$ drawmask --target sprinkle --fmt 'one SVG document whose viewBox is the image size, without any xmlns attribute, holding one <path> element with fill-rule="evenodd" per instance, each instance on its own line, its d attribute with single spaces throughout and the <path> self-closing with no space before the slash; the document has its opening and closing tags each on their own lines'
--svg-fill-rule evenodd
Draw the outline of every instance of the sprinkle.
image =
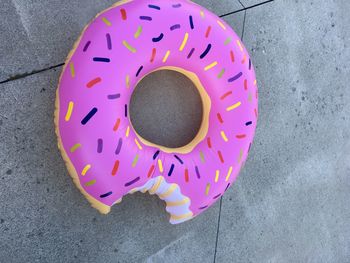
<svg viewBox="0 0 350 263">
<path fill-rule="evenodd" d="M 107 18 L 103 17 L 102 20 L 107 26 L 111 26 L 112 24 L 111 23 Z"/>
<path fill-rule="evenodd" d="M 120 98 L 120 93 L 116 94 L 111 94 L 106 97 L 110 100 L 112 100 Z"/>
<path fill-rule="evenodd" d="M 95 57 L 93 59 L 94 62 L 100 62 L 109 63 L 110 61 L 110 59 L 109 58 Z"/>
<path fill-rule="evenodd" d="M 252 121 L 247 122 L 245 124 L 246 126 L 250 126 L 252 123 Z"/>
<path fill-rule="evenodd" d="M 217 183 L 219 179 L 220 171 L 218 170 L 216 170 L 215 182 Z"/>
<path fill-rule="evenodd" d="M 152 165 L 149 170 L 148 173 L 147 177 L 150 178 L 152 175 L 155 169 L 155 165 Z"/>
<path fill-rule="evenodd" d="M 163 63 L 165 63 L 167 60 L 170 54 L 170 50 L 168 50 L 165 55 L 163 59 Z"/>
<path fill-rule="evenodd" d="M 136 49 L 130 45 L 127 41 L 125 41 L 124 39 L 123 44 L 127 49 L 133 53 L 136 53 Z"/>
<path fill-rule="evenodd" d="M 120 152 L 122 147 L 123 141 L 123 139 L 121 138 L 119 138 L 117 147 L 115 151 L 115 154 L 118 155 L 119 155 Z"/>
<path fill-rule="evenodd" d="M 153 48 L 152 51 L 152 55 L 150 61 L 152 63 L 153 63 L 156 55 L 156 48 Z"/>
<path fill-rule="evenodd" d="M 147 6 L 152 9 L 161 10 L 161 8 L 159 6 L 153 5 L 152 6 L 151 4 Z"/>
<path fill-rule="evenodd" d="M 213 199 L 216 199 L 221 196 L 221 193 L 213 197 Z"/>
<path fill-rule="evenodd" d="M 198 208 L 201 210 L 202 210 L 208 207 L 208 205 L 201 207 Z"/>
<path fill-rule="evenodd" d="M 211 26 L 208 26 L 207 30 L 205 34 L 205 37 L 208 38 L 211 31 Z"/>
<path fill-rule="evenodd" d="M 228 142 L 228 139 L 224 131 L 221 131 L 221 136 L 225 142 Z"/>
<path fill-rule="evenodd" d="M 216 65 L 219 63 L 215 61 L 215 62 L 212 63 L 204 68 L 205 71 L 207 71 L 212 68 L 216 66 Z"/>
<path fill-rule="evenodd" d="M 193 54 L 195 50 L 195 48 L 192 48 L 190 52 L 187 57 L 187 59 L 190 59 Z"/>
<path fill-rule="evenodd" d="M 238 163 L 240 163 L 242 159 L 243 155 L 243 150 L 241 149 L 239 154 Z"/>
<path fill-rule="evenodd" d="M 256 78 L 254 81 L 254 86 L 256 86 L 257 82 Z"/>
<path fill-rule="evenodd" d="M 235 58 L 234 53 L 231 49 L 230 53 L 231 61 L 234 62 L 235 62 Z"/>
<path fill-rule="evenodd" d="M 248 88 L 248 83 L 246 78 L 244 81 L 244 89 L 247 90 Z"/>
<path fill-rule="evenodd" d="M 233 168 L 232 165 L 229 169 L 228 173 L 225 180 L 227 182 L 229 180 L 232 173 Z"/>
<path fill-rule="evenodd" d="M 116 160 L 113 167 L 112 172 L 111 171 L 112 176 L 115 176 L 117 174 L 119 167 L 119 160 Z"/>
<path fill-rule="evenodd" d="M 230 42 L 231 44 L 232 38 L 229 37 L 225 40 L 224 45 L 228 45 Z"/>
<path fill-rule="evenodd" d="M 219 78 L 217 79 L 221 79 L 223 75 L 225 72 L 225 68 L 221 70 L 217 77 Z"/>
<path fill-rule="evenodd" d="M 172 5 L 173 8 L 180 8 L 182 5 L 179 3 L 177 4 Z"/>
<path fill-rule="evenodd" d="M 86 86 L 88 87 L 86 88 L 91 88 L 95 85 L 101 82 L 103 80 L 99 77 L 98 77 L 94 79 L 89 82 L 88 82 Z"/>
<path fill-rule="evenodd" d="M 184 162 L 176 155 L 173 156 L 182 164 L 184 164 Z"/>
<path fill-rule="evenodd" d="M 86 125 L 93 116 L 97 113 L 98 109 L 94 107 L 83 119 L 81 122 L 82 125 Z"/>
<path fill-rule="evenodd" d="M 72 79 L 73 78 L 75 77 L 75 71 L 74 64 L 72 61 L 70 64 L 70 70 Z"/>
<path fill-rule="evenodd" d="M 135 167 L 136 166 L 139 159 L 139 155 L 137 154 L 134 158 L 132 163 L 132 167 Z"/>
<path fill-rule="evenodd" d="M 126 103 L 124 106 L 124 114 L 127 119 L 128 113 L 128 107 Z"/>
<path fill-rule="evenodd" d="M 238 46 L 239 46 L 241 52 L 242 51 L 243 53 L 243 48 L 240 41 L 238 40 L 236 41 Z"/>
<path fill-rule="evenodd" d="M 246 134 L 239 134 L 235 136 L 237 137 L 235 138 L 239 139 L 242 139 L 246 137 Z"/>
<path fill-rule="evenodd" d="M 189 20 L 191 29 L 193 30 L 194 28 L 193 17 L 191 16 L 189 16 Z"/>
<path fill-rule="evenodd" d="M 201 59 L 205 58 L 207 54 L 208 54 L 211 49 L 212 45 L 210 44 L 208 44 L 208 45 L 204 51 L 200 56 L 200 60 Z"/>
<path fill-rule="evenodd" d="M 119 117 L 116 121 L 115 126 L 114 124 L 113 131 L 117 132 L 116 131 L 118 130 L 120 123 L 120 122 L 121 121 Z"/>
<path fill-rule="evenodd" d="M 243 65 L 246 61 L 246 57 L 247 59 L 246 55 L 244 55 L 242 60 L 241 62 Z"/>
<path fill-rule="evenodd" d="M 121 9 L 120 12 L 121 12 L 122 20 L 126 20 L 127 18 L 126 10 L 125 9 Z"/>
<path fill-rule="evenodd" d="M 162 32 L 158 37 L 152 38 L 152 41 L 155 42 L 159 42 L 163 39 L 164 35 Z"/>
<path fill-rule="evenodd" d="M 209 148 L 212 148 L 211 140 L 209 136 L 207 139 L 207 143 Z"/>
<path fill-rule="evenodd" d="M 127 187 L 135 183 L 140 180 L 140 177 L 138 177 L 133 180 L 125 184 L 125 187 Z"/>
<path fill-rule="evenodd" d="M 128 75 L 126 75 L 126 87 L 129 88 L 130 88 L 130 76 Z"/>
<path fill-rule="evenodd" d="M 75 145 L 71 147 L 70 152 L 73 153 L 79 148 L 82 146 L 80 143 L 79 143 L 75 144 Z"/>
<path fill-rule="evenodd" d="M 219 98 L 222 100 L 223 100 L 228 96 L 232 94 L 232 91 L 230 91 L 224 94 L 224 95 Z"/>
<path fill-rule="evenodd" d="M 220 123 L 223 124 L 224 122 L 220 113 L 217 113 L 217 117 Z"/>
<path fill-rule="evenodd" d="M 136 138 L 135 137 L 135 142 L 137 146 L 141 151 L 142 149 L 142 147 Z"/>
<path fill-rule="evenodd" d="M 219 20 L 217 20 L 217 22 L 221 28 L 222 27 L 225 31 L 226 29 L 226 28 L 224 24 Z"/>
<path fill-rule="evenodd" d="M 130 126 L 128 126 L 126 130 L 126 137 L 129 137 L 130 130 Z"/>
<path fill-rule="evenodd" d="M 107 47 L 110 51 L 112 48 L 112 44 L 111 37 L 109 33 L 107 33 L 106 36 L 107 43 Z"/>
<path fill-rule="evenodd" d="M 171 184 L 171 186 L 163 193 L 159 195 L 159 198 L 164 200 L 165 199 L 170 196 L 171 196 L 172 193 L 177 189 L 177 185 L 175 184 Z"/>
<path fill-rule="evenodd" d="M 186 198 L 183 199 L 179 201 L 169 202 L 166 203 L 166 206 L 169 207 L 181 206 L 186 204 L 190 202 L 190 199 L 186 197 Z"/>
<path fill-rule="evenodd" d="M 258 116 L 257 109 L 255 107 L 254 111 L 256 118 Z"/>
<path fill-rule="evenodd" d="M 140 18 L 141 20 L 152 21 L 152 18 L 148 16 L 140 16 Z"/>
<path fill-rule="evenodd" d="M 162 174 L 164 170 L 163 168 L 163 165 L 161 159 L 158 159 L 158 164 L 159 170 Z"/>
<path fill-rule="evenodd" d="M 140 67 L 137 72 L 136 75 L 137 78 L 141 72 L 143 68 L 143 66 L 140 66 Z"/>
<path fill-rule="evenodd" d="M 153 160 L 155 160 L 158 156 L 160 152 L 159 149 L 158 152 L 157 150 L 153 156 Z"/>
<path fill-rule="evenodd" d="M 206 186 L 205 194 L 208 195 L 210 190 L 210 184 L 209 182 Z"/>
<path fill-rule="evenodd" d="M 200 151 L 199 154 L 200 154 L 200 158 L 203 163 L 205 163 L 205 159 L 204 155 L 202 151 Z"/>
<path fill-rule="evenodd" d="M 134 35 L 135 40 L 136 39 L 141 35 L 142 31 L 142 26 L 138 26 L 138 28 Z"/>
<path fill-rule="evenodd" d="M 86 43 L 83 49 L 83 52 L 86 52 L 88 49 L 91 43 L 91 41 L 90 41 L 86 42 Z"/>
<path fill-rule="evenodd" d="M 221 151 L 218 151 L 218 155 L 221 162 L 222 163 L 224 163 L 224 159 L 222 155 Z"/>
<path fill-rule="evenodd" d="M 95 178 L 94 180 L 92 180 L 88 182 L 85 183 L 85 186 L 91 186 L 95 184 L 96 182 Z"/>
<path fill-rule="evenodd" d="M 202 11 L 204 10 L 200 10 L 200 14 L 203 19 L 205 16 L 204 12 Z"/>
<path fill-rule="evenodd" d="M 111 190 L 110 192 L 100 195 L 100 198 L 105 198 L 113 194 L 113 193 Z"/>
<path fill-rule="evenodd" d="M 185 182 L 188 183 L 189 181 L 189 174 L 188 169 L 185 169 Z"/>
<path fill-rule="evenodd" d="M 253 96 L 251 92 L 249 92 L 248 98 L 248 102 L 250 102 L 251 104 Z"/>
<path fill-rule="evenodd" d="M 83 169 L 81 173 L 82 176 L 85 176 L 88 171 L 91 167 L 91 165 L 89 164 L 87 165 L 83 168 Z"/>
<path fill-rule="evenodd" d="M 68 105 L 68 108 L 65 116 L 65 120 L 67 123 L 70 119 L 73 111 L 74 105 L 74 104 L 71 100 Z"/>
<path fill-rule="evenodd" d="M 172 164 L 168 173 L 168 176 L 171 176 L 173 172 L 175 166 L 176 165 Z"/>
<path fill-rule="evenodd" d="M 249 69 L 250 71 L 252 66 L 251 59 L 249 59 L 249 60 Z"/>
<path fill-rule="evenodd" d="M 197 166 L 195 166 L 195 171 L 198 179 L 200 179 L 201 178 L 199 170 Z"/>
<path fill-rule="evenodd" d="M 226 110 L 229 111 L 233 110 L 239 107 L 240 105 L 241 107 L 241 102 L 237 102 L 237 103 L 227 108 Z"/>
<path fill-rule="evenodd" d="M 176 24 L 170 27 L 171 32 L 172 31 L 178 29 L 182 28 L 181 27 L 181 25 L 180 24 Z"/>
<path fill-rule="evenodd" d="M 103 150 L 103 139 L 99 138 L 97 141 L 97 153 L 101 153 Z"/>
<path fill-rule="evenodd" d="M 183 51 L 187 43 L 189 35 L 188 33 L 185 33 L 185 35 L 181 45 L 179 49 L 179 51 Z"/>
<path fill-rule="evenodd" d="M 225 193 L 226 192 L 230 185 L 230 183 L 228 183 L 225 189 Z"/>
<path fill-rule="evenodd" d="M 228 79 L 228 82 L 233 82 L 240 78 L 243 74 L 241 73 L 243 72 L 239 72 L 239 73 L 232 77 L 233 78 Z"/>
</svg>

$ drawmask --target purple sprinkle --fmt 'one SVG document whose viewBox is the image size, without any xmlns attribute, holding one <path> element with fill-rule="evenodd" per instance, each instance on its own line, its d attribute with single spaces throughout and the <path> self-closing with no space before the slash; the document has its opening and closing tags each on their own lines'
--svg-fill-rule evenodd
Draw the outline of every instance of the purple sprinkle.
<svg viewBox="0 0 350 263">
<path fill-rule="evenodd" d="M 230 183 L 226 186 L 225 191 L 226 192 L 230 185 Z"/>
<path fill-rule="evenodd" d="M 170 27 L 170 29 L 171 31 L 181 28 L 181 25 L 180 24 L 176 24 Z"/>
<path fill-rule="evenodd" d="M 127 187 L 135 183 L 140 180 L 140 177 L 139 177 L 135 178 L 135 179 L 131 181 L 126 183 L 125 186 L 126 187 Z"/>
<path fill-rule="evenodd" d="M 104 198 L 109 196 L 112 195 L 113 192 L 111 190 L 110 192 L 100 195 L 100 198 Z"/>
<path fill-rule="evenodd" d="M 201 210 L 202 210 L 208 207 L 208 205 L 201 207 L 198 208 Z"/>
<path fill-rule="evenodd" d="M 86 52 L 89 47 L 91 43 L 91 41 L 88 41 L 85 45 L 83 49 L 83 52 Z"/>
<path fill-rule="evenodd" d="M 200 175 L 199 170 L 197 166 L 195 166 L 196 176 L 197 174 L 197 176 L 199 180 L 201 176 Z"/>
<path fill-rule="evenodd" d="M 140 16 L 140 18 L 141 20 L 152 21 L 152 18 L 148 16 Z"/>
<path fill-rule="evenodd" d="M 109 33 L 107 33 L 106 36 L 107 42 L 107 46 L 110 51 L 112 48 L 112 44 L 111 37 Z"/>
<path fill-rule="evenodd" d="M 118 155 L 120 153 L 123 141 L 121 137 L 118 142 L 117 149 L 116 147 L 115 154 Z"/>
<path fill-rule="evenodd" d="M 117 99 L 120 98 L 120 94 L 112 94 L 107 96 L 109 100 Z"/>
<path fill-rule="evenodd" d="M 251 64 L 251 59 L 249 59 L 249 70 L 251 70 L 252 62 Z"/>
<path fill-rule="evenodd" d="M 214 195 L 213 199 L 216 199 L 222 195 L 220 194 L 219 194 L 215 196 Z"/>
<path fill-rule="evenodd" d="M 239 72 L 239 73 L 228 80 L 228 82 L 233 82 L 240 78 L 242 76 L 242 72 Z"/>
<path fill-rule="evenodd" d="M 103 141 L 100 137 L 98 140 L 97 151 L 99 153 L 101 153 L 103 149 Z"/>
<path fill-rule="evenodd" d="M 245 125 L 248 126 L 252 125 L 252 121 L 248 121 L 250 122 L 246 122 Z"/>
<path fill-rule="evenodd" d="M 187 57 L 189 60 L 193 54 L 195 50 L 195 48 L 192 48 L 190 52 Z"/>
<path fill-rule="evenodd" d="M 175 4 L 171 6 L 174 8 L 180 8 L 182 6 L 179 2 L 179 4 Z"/>
</svg>

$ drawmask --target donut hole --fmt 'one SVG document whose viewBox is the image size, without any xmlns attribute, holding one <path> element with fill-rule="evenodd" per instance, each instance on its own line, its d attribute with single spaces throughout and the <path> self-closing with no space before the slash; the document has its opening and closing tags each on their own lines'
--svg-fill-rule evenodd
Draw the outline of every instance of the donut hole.
<svg viewBox="0 0 350 263">
<path fill-rule="evenodd" d="M 178 71 L 163 69 L 151 73 L 145 76 L 137 85 L 131 97 L 129 113 L 131 122 L 136 133 L 145 140 L 153 144 L 169 148 L 179 148 L 187 145 L 195 139 L 201 127 L 203 115 L 203 103 L 197 87 L 188 77 Z"/>
</svg>

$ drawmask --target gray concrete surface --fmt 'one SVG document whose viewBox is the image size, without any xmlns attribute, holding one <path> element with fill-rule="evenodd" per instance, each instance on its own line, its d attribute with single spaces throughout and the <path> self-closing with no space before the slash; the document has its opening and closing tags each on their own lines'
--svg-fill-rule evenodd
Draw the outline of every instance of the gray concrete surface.
<svg viewBox="0 0 350 263">
<path fill-rule="evenodd" d="M 90 206 L 72 184 L 56 146 L 53 123 L 54 96 L 61 67 L 26 76 L 30 72 L 61 64 L 85 23 L 97 12 L 109 5 L 114 1 L 39 1 L 1 0 L 0 15 L 0 82 L 14 75 L 19 77 L 0 85 L 0 262 L 350 262 L 350 118 L 349 61 L 350 56 L 349 1 L 278 0 L 224 17 L 242 36 L 255 64 L 260 91 L 260 118 L 256 138 L 246 165 L 236 183 L 216 205 L 194 220 L 177 226 L 169 226 L 164 209 L 164 204 L 154 197 L 138 194 L 125 198 L 121 204 L 113 208 L 110 215 L 102 216 Z M 243 8 L 238 1 L 221 1 L 216 4 L 210 0 L 199 2 L 221 15 Z M 263 1 L 240 0 L 245 7 Z"/>
</svg>

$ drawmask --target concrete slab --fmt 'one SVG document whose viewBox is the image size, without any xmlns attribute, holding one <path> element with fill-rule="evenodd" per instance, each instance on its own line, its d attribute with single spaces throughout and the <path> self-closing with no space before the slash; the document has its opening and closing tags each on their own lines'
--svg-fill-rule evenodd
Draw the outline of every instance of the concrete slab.
<svg viewBox="0 0 350 263">
<path fill-rule="evenodd" d="M 0 17 L 2 17 L 0 27 L 2 34 L 0 41 L 0 82 L 5 80 L 18 74 L 30 73 L 30 72 L 62 63 L 86 24 L 98 13 L 107 8 L 116 2 L 115 0 L 100 0 L 102 1 L 88 0 L 84 1 L 76 0 L 62 2 L 53 0 L 42 1 L 30 0 L 4 0 L 1 4 Z M 210 0 L 196 0 L 197 3 L 202 5 L 217 14 L 220 15 L 242 8 L 237 0 L 226 0 L 215 3 Z"/>
<path fill-rule="evenodd" d="M 58 150 L 54 131 L 53 118 L 55 91 L 61 69 L 59 68 L 0 85 L 0 150 L 0 234 L 0 262 L 139 262 L 148 259 L 149 262 L 200 262 L 212 262 L 215 246 L 218 212 L 218 204 L 201 216 L 187 223 L 175 226 L 169 224 L 164 204 L 155 197 L 139 194 L 129 196 L 119 205 L 114 206 L 110 215 L 103 216 L 93 209 L 75 187 L 67 172 Z"/>
<path fill-rule="evenodd" d="M 349 208 L 350 190 L 350 108 L 349 104 L 350 98 L 349 82 L 350 32 L 346 26 L 350 24 L 350 20 L 346 10 L 350 10 L 350 4 L 347 0 L 323 2 L 316 5 L 314 1 L 291 1 L 285 0 L 262 6 L 247 11 L 244 41 L 250 51 L 255 64 L 260 91 L 260 117 L 255 142 L 245 168 L 235 185 L 224 196 L 222 209 L 216 262 L 347 262 L 350 257 L 350 212 Z"/>
</svg>

